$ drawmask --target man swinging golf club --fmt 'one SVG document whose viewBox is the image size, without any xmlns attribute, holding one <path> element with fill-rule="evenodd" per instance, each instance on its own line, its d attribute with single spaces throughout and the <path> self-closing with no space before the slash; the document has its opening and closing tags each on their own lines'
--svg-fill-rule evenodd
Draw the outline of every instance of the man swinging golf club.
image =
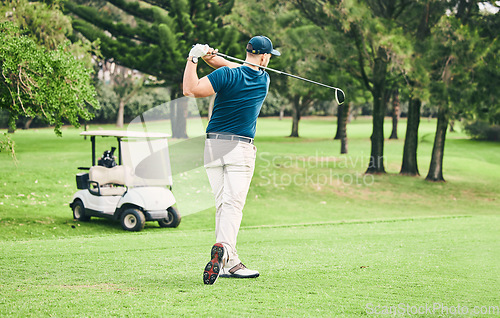
<svg viewBox="0 0 500 318">
<path fill-rule="evenodd" d="M 256 121 L 269 88 L 270 79 L 268 74 L 260 68 L 268 65 L 271 55 L 281 55 L 273 46 L 271 40 L 264 36 L 255 36 L 248 43 L 246 49 L 247 53 L 245 63 L 241 65 L 216 55 L 217 51 L 206 45 L 197 44 L 191 50 L 188 57 L 183 80 L 184 96 L 205 97 L 216 94 L 213 112 L 206 131 L 205 154 L 205 168 L 215 197 L 216 211 L 216 241 L 211 250 L 211 259 L 204 269 L 203 280 L 205 284 L 214 284 L 218 277 L 253 278 L 260 276 L 258 271 L 248 269 L 240 260 L 236 248 L 237 237 L 242 218 L 242 212 L 255 167 L 256 149 L 253 139 L 256 131 Z M 217 70 L 199 80 L 197 73 L 197 65 L 199 58 L 203 58 L 207 64 Z"/>
</svg>

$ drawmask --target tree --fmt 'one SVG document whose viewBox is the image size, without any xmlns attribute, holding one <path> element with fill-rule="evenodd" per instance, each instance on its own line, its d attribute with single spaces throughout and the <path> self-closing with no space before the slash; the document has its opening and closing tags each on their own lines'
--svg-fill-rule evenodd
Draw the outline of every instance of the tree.
<svg viewBox="0 0 500 318">
<path fill-rule="evenodd" d="M 279 48 L 283 51 L 278 64 L 285 65 L 283 69 L 292 74 L 299 74 L 304 77 L 314 79 L 318 78 L 329 79 L 330 68 L 327 61 L 328 52 L 318 50 L 317 41 L 322 39 L 322 30 L 316 26 L 307 23 L 306 25 L 289 27 L 281 38 L 283 45 Z M 290 137 L 299 137 L 299 124 L 301 117 L 305 115 L 314 105 L 318 100 L 333 100 L 332 91 L 312 84 L 305 84 L 301 81 L 289 78 L 284 78 L 286 85 L 283 95 L 290 100 L 292 107 L 292 126 Z"/>
<path fill-rule="evenodd" d="M 329 43 L 336 43 L 336 59 L 342 67 L 359 80 L 371 94 L 373 99 L 373 129 L 371 137 L 371 145 L 370 162 L 366 173 L 385 173 L 383 156 L 384 150 L 384 141 L 383 124 L 386 111 L 386 104 L 389 88 L 388 82 L 394 81 L 394 77 L 400 77 L 400 72 L 391 73 L 389 66 L 403 56 L 407 57 L 412 52 L 407 40 L 403 35 L 401 26 L 406 18 L 405 12 L 412 6 L 412 2 L 403 0 L 387 2 L 370 0 L 358 1 L 341 1 L 331 0 L 327 1 L 309 0 L 295 0 L 296 5 L 309 20 L 325 29 L 332 37 Z M 400 70 L 396 66 L 395 70 Z"/>
<path fill-rule="evenodd" d="M 406 85 L 403 86 L 408 96 L 408 110 L 407 123 L 401 170 L 400 175 L 419 176 L 417 156 L 418 144 L 418 132 L 420 121 L 422 103 L 422 99 L 428 99 L 429 85 L 429 65 L 427 57 L 431 40 L 431 30 L 446 12 L 446 7 L 444 3 L 440 1 L 428 0 L 427 1 L 415 4 L 410 16 L 415 16 L 415 19 L 410 19 L 405 23 L 404 28 L 406 36 L 410 38 L 413 44 L 414 56 L 410 59 L 409 64 L 405 71 L 405 79 Z"/>
<path fill-rule="evenodd" d="M 0 21 L 9 21 L 20 28 L 24 34 L 32 38 L 37 44 L 51 50 L 57 50 L 61 45 L 65 45 L 65 50 L 70 52 L 80 60 L 84 62 L 85 66 L 89 68 L 93 67 L 91 58 L 91 54 L 98 52 L 97 43 L 83 43 L 79 40 L 74 43 L 69 43 L 69 38 L 72 32 L 71 19 L 59 10 L 58 0 L 50 3 L 38 2 L 29 2 L 25 0 L 12 0 L 3 2 L 3 7 L 0 7 Z M 17 124 L 22 124 L 24 129 L 29 129 L 30 125 L 35 119 L 35 117 L 21 116 L 16 124 L 10 126 L 9 132 L 14 132 L 16 128 Z"/>
<path fill-rule="evenodd" d="M 453 93 L 455 92 L 459 94 L 461 101 L 454 100 L 459 103 L 463 103 L 467 98 L 466 94 L 470 91 L 464 86 L 471 85 L 471 79 L 464 68 L 471 68 L 471 61 L 467 61 L 466 58 L 474 58 L 474 56 L 467 54 L 468 48 L 476 39 L 470 37 L 471 34 L 466 26 L 461 25 L 457 13 L 457 17 L 451 16 L 441 18 L 439 27 L 434 34 L 433 42 L 438 41 L 440 43 L 434 43 L 432 56 L 434 61 L 432 74 L 435 82 L 432 86 L 432 99 L 439 106 L 436 131 L 429 170 L 425 180 L 432 181 L 445 181 L 443 177 L 443 162 L 446 134 L 453 105 Z M 462 92 L 458 92 L 459 88 Z"/>
<path fill-rule="evenodd" d="M 14 128 L 16 119 L 20 116 L 32 117 L 40 116 L 48 123 L 55 126 L 56 135 L 61 135 L 61 125 L 66 121 L 78 127 L 80 118 L 87 120 L 92 116 L 88 109 L 97 107 L 98 103 L 95 99 L 95 90 L 91 83 L 91 70 L 87 69 L 82 61 L 77 60 L 63 46 L 56 50 L 48 50 L 37 45 L 34 40 L 27 36 L 22 34 L 21 30 L 10 22 L 0 23 L 0 58 L 2 75 L 0 89 L 0 107 L 9 111 L 10 115 L 9 125 Z"/>
<path fill-rule="evenodd" d="M 68 0 L 65 4 L 66 10 L 76 16 L 73 22 L 73 28 L 82 34 L 86 38 L 92 41 L 99 39 L 102 43 L 102 52 L 105 58 L 112 58 L 119 64 L 146 74 L 152 75 L 172 88 L 172 100 L 182 96 L 182 77 L 187 55 L 192 45 L 198 42 L 210 44 L 229 54 L 241 53 L 244 46 L 239 43 L 240 34 L 233 28 L 225 25 L 222 18 L 230 12 L 233 6 L 233 1 L 200 0 L 154 1 L 156 0 L 138 1 L 112 0 L 108 1 L 88 1 Z M 177 117 L 173 121 L 173 137 L 185 137 L 185 119 L 182 114 L 187 110 L 182 103 L 172 104 L 172 114 Z M 201 74 L 208 72 L 209 68 L 200 63 Z"/>
<path fill-rule="evenodd" d="M 170 93 L 166 87 L 158 87 L 149 85 L 149 82 L 142 86 L 138 85 L 139 89 L 137 93 L 133 94 L 127 101 L 123 116 L 125 122 L 126 122 L 139 116 L 151 108 L 151 105 L 160 105 L 170 101 Z M 117 89 L 121 89 L 121 86 L 111 84 L 107 81 L 99 80 L 96 85 L 97 97 L 100 103 L 100 109 L 94 112 L 96 116 L 90 121 L 97 123 L 108 123 L 117 121 L 120 102 L 120 98 L 118 95 Z M 135 79 L 138 81 L 142 81 L 142 79 Z"/>
<path fill-rule="evenodd" d="M 498 98 L 498 91 L 486 92 L 484 96 L 477 93 L 479 88 L 484 82 L 484 75 L 479 72 L 485 71 L 483 67 L 485 61 L 492 62 L 490 53 L 498 47 L 498 33 L 485 32 L 485 26 L 489 26 L 492 21 L 488 15 L 480 12 L 478 1 L 458 0 L 455 15 L 443 16 L 433 35 L 433 44 L 430 57 L 433 66 L 431 72 L 433 79 L 431 89 L 432 100 L 439 106 L 437 127 L 430 166 L 426 181 L 445 181 L 443 177 L 443 161 L 445 142 L 445 138 L 449 120 L 476 113 L 477 107 L 482 108 L 493 99 Z M 492 76 L 488 81 L 497 80 L 498 85 L 498 70 L 494 70 Z M 499 107 L 496 105 L 491 108 Z"/>
<path fill-rule="evenodd" d="M 115 90 L 119 98 L 119 105 L 116 123 L 116 126 L 121 128 L 124 124 L 124 120 L 125 106 L 138 92 L 143 84 L 143 78 L 134 78 L 128 74 L 119 74 L 115 79 Z"/>
<path fill-rule="evenodd" d="M 137 95 L 143 86 L 144 80 L 144 76 L 139 73 L 115 64 L 114 61 L 104 60 L 101 63 L 100 80 L 104 81 L 103 85 L 109 85 L 114 92 L 117 99 L 118 109 L 116 113 L 116 126 L 122 128 L 124 123 L 125 106 L 133 97 Z"/>
</svg>

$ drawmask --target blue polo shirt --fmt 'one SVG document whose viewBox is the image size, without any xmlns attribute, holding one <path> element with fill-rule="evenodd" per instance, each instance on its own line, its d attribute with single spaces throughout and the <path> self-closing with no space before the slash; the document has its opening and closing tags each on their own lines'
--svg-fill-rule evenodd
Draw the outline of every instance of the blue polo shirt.
<svg viewBox="0 0 500 318">
<path fill-rule="evenodd" d="M 212 115 L 209 123 L 206 132 L 224 132 L 254 138 L 256 130 L 256 122 L 266 95 L 267 95 L 270 81 L 269 75 L 264 71 L 260 70 L 258 71 L 246 66 L 241 66 L 236 68 L 223 67 L 216 70 L 207 76 L 211 83 L 216 95 Z"/>
</svg>

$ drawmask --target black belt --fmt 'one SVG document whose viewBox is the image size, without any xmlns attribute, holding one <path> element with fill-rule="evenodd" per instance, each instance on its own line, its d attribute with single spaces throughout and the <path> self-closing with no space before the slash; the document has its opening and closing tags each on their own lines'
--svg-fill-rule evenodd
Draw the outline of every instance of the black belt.
<svg viewBox="0 0 500 318">
<path fill-rule="evenodd" d="M 233 140 L 240 141 L 248 143 L 253 144 L 254 142 L 253 138 L 242 136 L 230 134 L 211 133 L 207 133 L 206 136 L 207 139 L 216 139 L 229 140 Z"/>
</svg>

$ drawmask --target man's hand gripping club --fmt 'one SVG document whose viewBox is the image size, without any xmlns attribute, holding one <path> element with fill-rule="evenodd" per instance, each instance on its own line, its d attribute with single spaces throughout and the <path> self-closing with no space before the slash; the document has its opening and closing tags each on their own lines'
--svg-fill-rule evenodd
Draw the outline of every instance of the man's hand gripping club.
<svg viewBox="0 0 500 318">
<path fill-rule="evenodd" d="M 211 48 L 206 44 L 197 44 L 193 46 L 189 53 L 188 58 L 188 59 L 191 58 L 191 60 L 193 63 L 197 63 L 199 58 L 205 57 Z"/>
</svg>

